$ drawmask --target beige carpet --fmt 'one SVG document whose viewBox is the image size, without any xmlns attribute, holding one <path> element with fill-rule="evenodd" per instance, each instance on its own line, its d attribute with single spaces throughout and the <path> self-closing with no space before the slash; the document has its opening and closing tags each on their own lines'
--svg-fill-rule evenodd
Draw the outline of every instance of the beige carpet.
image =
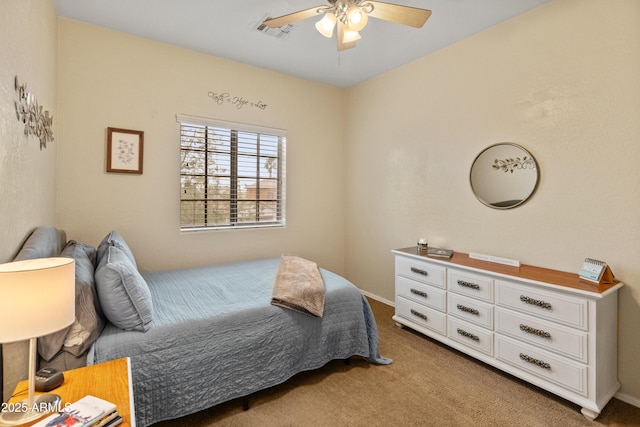
<svg viewBox="0 0 640 427">
<path fill-rule="evenodd" d="M 393 308 L 375 301 L 370 301 L 378 323 L 382 355 L 394 359 L 394 364 L 386 366 L 371 365 L 356 357 L 348 367 L 341 361 L 334 361 L 319 370 L 299 374 L 284 384 L 249 396 L 250 409 L 243 412 L 241 400 L 234 400 L 188 417 L 156 424 L 157 427 L 195 426 L 457 426 L 640 426 L 640 409 L 615 399 L 608 404 L 599 418 L 592 422 L 583 417 L 578 406 L 525 383 L 410 330 L 398 328 L 392 320 Z"/>
</svg>

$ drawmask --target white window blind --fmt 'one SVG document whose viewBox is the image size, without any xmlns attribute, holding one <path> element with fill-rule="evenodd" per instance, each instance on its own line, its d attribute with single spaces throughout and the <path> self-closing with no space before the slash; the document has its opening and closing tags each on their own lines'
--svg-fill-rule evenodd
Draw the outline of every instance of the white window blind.
<svg viewBox="0 0 640 427">
<path fill-rule="evenodd" d="M 180 206 L 180 230 L 212 229 L 240 227 L 285 226 L 285 149 L 286 135 L 283 130 L 182 115 L 178 115 L 177 120 L 180 124 L 181 187 Z"/>
</svg>

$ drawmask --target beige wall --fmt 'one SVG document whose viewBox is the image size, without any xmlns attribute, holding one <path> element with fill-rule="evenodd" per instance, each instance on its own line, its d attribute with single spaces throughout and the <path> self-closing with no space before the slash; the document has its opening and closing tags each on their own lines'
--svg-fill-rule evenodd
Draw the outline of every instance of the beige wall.
<svg viewBox="0 0 640 427">
<path fill-rule="evenodd" d="M 345 95 L 344 91 L 229 61 L 65 19 L 59 19 L 59 135 L 60 139 L 59 182 L 59 226 L 69 232 L 69 237 L 95 245 L 113 228 L 121 232 L 131 247 L 142 270 L 150 271 L 294 253 L 317 261 L 321 266 L 341 273 L 344 269 L 344 173 Z M 287 228 L 179 233 L 179 127 L 175 116 L 179 113 L 287 129 Z M 144 171 L 142 175 L 105 173 L 106 132 L 107 126 L 144 131 Z M 230 104 L 217 105 L 208 96 L 208 91 L 221 92 L 268 104 L 264 110 L 248 106 L 238 109 Z"/>
<path fill-rule="evenodd" d="M 57 137 L 56 87 L 57 23 L 56 12 L 52 1 L 46 0 L 1 0 L 0 5 L 0 247 L 0 263 L 11 261 L 22 243 L 36 225 L 55 224 L 56 166 L 57 139 L 41 151 L 38 137 L 24 135 L 24 126 L 17 120 L 14 103 L 17 98 L 14 86 L 14 79 L 17 74 L 20 84 L 27 83 L 27 88 L 44 108 L 52 113 L 54 118 L 54 137 Z M 24 357 L 14 361 L 4 360 L 5 396 L 13 390 L 13 381 L 24 373 L 27 362 L 27 353 Z M 14 350 L 25 349 L 26 343 L 10 344 Z"/>
<path fill-rule="evenodd" d="M 633 0 L 555 0 L 550 3 L 348 91 L 347 251 L 346 256 L 347 276 L 361 288 L 388 300 L 394 300 L 393 259 L 389 249 L 414 245 L 418 237 L 426 237 L 431 245 L 518 259 L 529 264 L 576 272 L 586 256 L 608 261 L 617 277 L 627 283 L 620 293 L 619 377 L 622 383 L 620 396 L 640 407 L 640 371 L 637 364 L 640 351 L 640 226 L 640 148 L 640 2 Z M 540 164 L 541 180 L 537 193 L 528 203 L 514 210 L 492 210 L 476 200 L 469 186 L 469 168 L 477 154 L 488 145 L 505 141 L 519 143 L 532 152 Z"/>
<path fill-rule="evenodd" d="M 58 142 L 49 143 L 46 149 L 41 150 L 38 137 L 24 135 L 24 125 L 17 120 L 14 103 L 18 99 L 14 86 L 14 79 L 16 75 L 21 85 L 26 83 L 28 90 L 46 110 L 53 114 L 53 136 L 57 139 L 58 121 L 56 106 L 56 93 L 57 19 L 53 2 L 46 0 L 31 0 L 23 1 L 12 0 L 0 2 L 0 107 L 0 220 L 0 262 L 10 261 L 16 253 L 18 248 L 35 226 L 43 224 L 51 224 L 55 221 L 56 157 Z"/>
</svg>

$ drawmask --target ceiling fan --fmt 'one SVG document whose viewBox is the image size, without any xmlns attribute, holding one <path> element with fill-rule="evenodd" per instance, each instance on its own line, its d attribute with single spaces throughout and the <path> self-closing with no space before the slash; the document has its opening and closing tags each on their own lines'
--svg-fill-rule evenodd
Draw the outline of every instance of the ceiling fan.
<svg viewBox="0 0 640 427">
<path fill-rule="evenodd" d="M 431 14 L 430 10 L 376 1 L 360 0 L 327 0 L 330 6 L 323 5 L 264 20 L 263 24 L 271 28 L 277 28 L 321 14 L 325 14 L 316 24 L 316 29 L 327 38 L 332 38 L 334 28 L 336 28 L 337 50 L 341 51 L 355 47 L 357 40 L 361 38 L 359 33 L 366 25 L 368 21 L 368 16 L 418 28 L 422 27 Z"/>
</svg>

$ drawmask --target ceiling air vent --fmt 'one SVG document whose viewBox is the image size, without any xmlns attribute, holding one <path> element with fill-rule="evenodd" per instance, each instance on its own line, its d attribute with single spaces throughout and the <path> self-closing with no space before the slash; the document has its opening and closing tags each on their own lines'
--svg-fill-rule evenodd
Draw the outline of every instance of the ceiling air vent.
<svg viewBox="0 0 640 427">
<path fill-rule="evenodd" d="M 285 25 L 279 28 L 271 28 L 263 24 L 264 20 L 272 18 L 268 13 L 258 22 L 254 28 L 259 31 L 270 36 L 275 37 L 281 39 L 285 39 L 289 36 L 291 32 L 295 27 L 290 24 Z"/>
</svg>

